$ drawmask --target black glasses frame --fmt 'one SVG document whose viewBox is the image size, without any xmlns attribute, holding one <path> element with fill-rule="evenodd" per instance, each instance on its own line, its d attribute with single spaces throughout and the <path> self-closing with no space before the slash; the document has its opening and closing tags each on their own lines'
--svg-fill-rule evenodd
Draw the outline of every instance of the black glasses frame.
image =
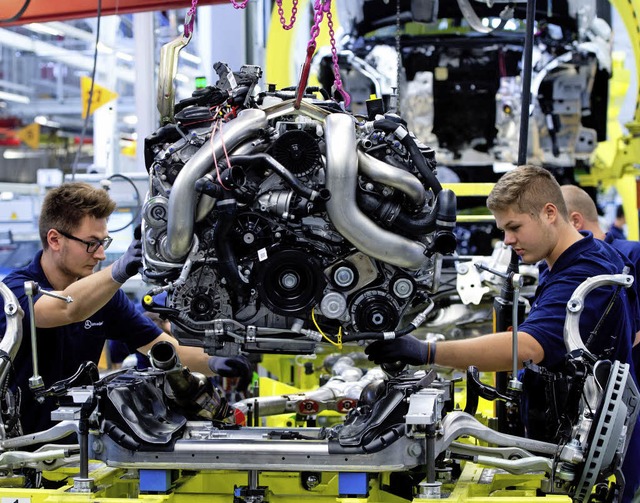
<svg viewBox="0 0 640 503">
<path fill-rule="evenodd" d="M 105 251 L 108 249 L 113 240 L 111 237 L 107 237 L 101 240 L 97 240 L 87 241 L 76 237 L 63 231 L 56 229 L 56 231 L 66 238 L 82 243 L 87 247 L 86 249 L 87 253 L 95 253 L 101 245 Z"/>
</svg>

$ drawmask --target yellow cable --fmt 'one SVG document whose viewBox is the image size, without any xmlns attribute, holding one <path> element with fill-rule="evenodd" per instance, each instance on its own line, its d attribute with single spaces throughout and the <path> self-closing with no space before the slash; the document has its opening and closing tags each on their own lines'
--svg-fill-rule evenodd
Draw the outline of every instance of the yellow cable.
<svg viewBox="0 0 640 503">
<path fill-rule="evenodd" d="M 342 350 L 342 331 L 340 326 L 337 337 L 338 342 L 337 343 L 330 339 L 322 330 L 319 326 L 315 318 L 315 313 L 313 307 L 311 313 L 313 322 L 315 326 L 318 331 L 322 336 L 324 338 L 330 343 Z"/>
</svg>

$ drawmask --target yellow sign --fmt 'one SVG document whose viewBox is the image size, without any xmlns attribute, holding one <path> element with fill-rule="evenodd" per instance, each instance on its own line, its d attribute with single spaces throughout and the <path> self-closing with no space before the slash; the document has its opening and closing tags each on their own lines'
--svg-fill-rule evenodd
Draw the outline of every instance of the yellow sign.
<svg viewBox="0 0 640 503">
<path fill-rule="evenodd" d="M 37 149 L 39 147 L 40 139 L 40 125 L 37 123 L 33 123 L 15 132 L 16 136 L 25 144 L 33 149 Z"/>
<path fill-rule="evenodd" d="M 99 85 L 94 83 L 93 88 L 93 92 L 91 96 L 91 102 L 90 107 L 88 106 L 92 80 L 91 78 L 84 76 L 81 79 L 82 112 L 82 118 L 86 118 L 87 114 L 90 115 L 98 108 L 110 101 L 117 98 L 118 94 Z"/>
</svg>

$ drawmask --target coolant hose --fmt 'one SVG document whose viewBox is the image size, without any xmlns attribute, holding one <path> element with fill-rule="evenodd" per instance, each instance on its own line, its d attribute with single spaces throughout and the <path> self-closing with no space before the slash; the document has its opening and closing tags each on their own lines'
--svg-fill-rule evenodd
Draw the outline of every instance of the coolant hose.
<svg viewBox="0 0 640 503">
<path fill-rule="evenodd" d="M 387 133 L 393 133 L 405 147 L 409 153 L 413 162 L 420 173 L 426 180 L 429 188 L 437 195 L 442 190 L 442 186 L 425 159 L 422 153 L 416 143 L 407 130 L 403 125 L 388 119 L 381 119 L 374 121 L 373 125 L 375 129 L 379 129 Z"/>
<path fill-rule="evenodd" d="M 230 162 L 245 163 L 253 163 L 259 161 L 263 161 L 289 185 L 294 192 L 312 202 L 318 200 L 324 202 L 328 201 L 330 197 L 330 191 L 323 189 L 317 191 L 306 186 L 297 179 L 289 170 L 270 155 L 262 153 L 247 155 L 235 155 L 230 157 Z"/>
<path fill-rule="evenodd" d="M 237 263 L 228 235 L 236 221 L 237 207 L 237 203 L 235 199 L 231 198 L 225 198 L 217 201 L 216 206 L 218 210 L 218 218 L 215 225 L 213 233 L 213 237 L 216 249 L 219 256 L 219 262 L 220 270 L 223 276 L 227 281 L 231 289 L 238 294 L 243 294 L 248 288 L 248 284 L 242 279 L 238 270 Z"/>
<path fill-rule="evenodd" d="M 398 205 L 388 201 L 381 201 L 380 198 L 372 194 L 359 192 L 357 195 L 358 204 L 365 213 L 372 214 L 382 222 L 389 224 L 403 232 L 415 237 L 430 233 L 436 229 L 436 211 L 425 212 L 415 215 L 411 215 L 404 211 L 398 209 Z"/>
<path fill-rule="evenodd" d="M 436 233 L 432 247 L 432 250 L 442 254 L 451 254 L 456 250 L 457 244 L 456 238 L 454 231 L 456 221 L 457 205 L 457 199 L 455 193 L 449 189 L 442 189 L 437 198 Z"/>
<path fill-rule="evenodd" d="M 239 167 L 234 166 L 222 170 L 217 181 L 212 174 L 208 173 L 195 182 L 195 188 L 196 192 L 205 194 L 215 199 L 222 197 L 225 189 L 234 189 L 243 186 L 246 180 L 244 170 Z"/>
</svg>

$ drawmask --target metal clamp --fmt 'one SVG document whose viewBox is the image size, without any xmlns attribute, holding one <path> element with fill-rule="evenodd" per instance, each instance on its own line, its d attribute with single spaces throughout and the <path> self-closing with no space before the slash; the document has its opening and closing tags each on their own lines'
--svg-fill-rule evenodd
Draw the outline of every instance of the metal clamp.
<svg viewBox="0 0 640 503">
<path fill-rule="evenodd" d="M 39 293 L 71 303 L 74 300 L 69 296 L 65 297 L 48 291 L 42 290 L 37 282 L 33 281 L 26 281 L 24 284 L 24 291 L 27 296 L 29 305 L 29 309 L 32 352 L 33 370 L 33 376 L 29 378 L 29 388 L 35 392 L 40 391 L 44 386 L 43 378 L 39 375 L 37 351 L 37 343 L 35 317 L 33 297 Z"/>
</svg>

